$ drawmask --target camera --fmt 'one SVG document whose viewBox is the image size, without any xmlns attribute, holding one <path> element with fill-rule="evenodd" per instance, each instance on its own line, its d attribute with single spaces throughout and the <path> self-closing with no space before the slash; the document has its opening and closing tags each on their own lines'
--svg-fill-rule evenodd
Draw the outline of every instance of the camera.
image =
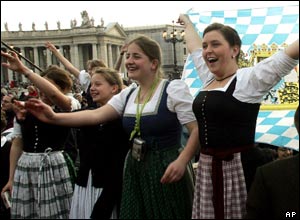
<svg viewBox="0 0 300 220">
<path fill-rule="evenodd" d="M 144 158 L 146 151 L 146 143 L 143 139 L 139 138 L 134 138 L 133 142 L 132 151 L 132 157 L 138 161 L 140 161 Z"/>
<path fill-rule="evenodd" d="M 11 197 L 9 191 L 5 191 L 5 192 L 1 194 L 2 199 L 6 208 L 9 209 L 11 206 Z"/>
</svg>

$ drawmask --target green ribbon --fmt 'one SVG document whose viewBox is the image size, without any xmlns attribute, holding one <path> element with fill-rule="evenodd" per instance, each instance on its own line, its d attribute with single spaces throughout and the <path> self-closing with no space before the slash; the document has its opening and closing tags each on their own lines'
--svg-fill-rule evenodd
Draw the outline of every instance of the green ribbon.
<svg viewBox="0 0 300 220">
<path fill-rule="evenodd" d="M 153 94 L 154 90 L 157 85 L 159 81 L 159 78 L 156 78 L 153 84 L 151 85 L 150 92 L 148 96 L 142 105 L 141 110 L 140 107 L 140 103 L 139 105 L 140 100 L 140 96 L 141 88 L 139 88 L 138 95 L 136 115 L 135 125 L 133 131 L 131 133 L 129 141 L 130 140 L 132 140 L 135 135 L 138 134 L 138 136 L 141 136 L 140 127 L 140 121 L 142 113 L 143 110 L 146 104 L 150 99 Z"/>
</svg>

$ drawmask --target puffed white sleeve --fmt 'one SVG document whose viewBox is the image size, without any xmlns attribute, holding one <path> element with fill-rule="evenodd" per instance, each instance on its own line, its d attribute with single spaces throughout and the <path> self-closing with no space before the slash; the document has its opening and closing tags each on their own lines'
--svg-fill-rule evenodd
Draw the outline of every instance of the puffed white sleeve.
<svg viewBox="0 0 300 220">
<path fill-rule="evenodd" d="M 167 89 L 168 98 L 167 99 L 167 105 L 168 109 L 172 112 L 176 112 L 178 120 L 179 120 L 182 125 L 184 125 L 192 121 L 196 120 L 195 116 L 192 110 L 193 98 L 186 83 L 184 81 L 180 80 L 172 80 L 169 85 Z"/>
<path fill-rule="evenodd" d="M 132 83 L 132 84 L 124 89 L 118 94 L 114 95 L 108 102 L 107 104 L 111 105 L 118 113 L 121 117 L 122 116 L 125 108 L 127 97 L 132 89 L 134 89 L 138 86 L 134 83 Z"/>
<path fill-rule="evenodd" d="M 208 67 L 205 62 L 202 55 L 202 48 L 200 48 L 191 53 L 191 57 L 193 61 L 197 71 L 199 77 L 202 82 L 204 83 L 208 80 L 207 79 L 212 77 L 212 73 L 209 71 Z"/>
</svg>

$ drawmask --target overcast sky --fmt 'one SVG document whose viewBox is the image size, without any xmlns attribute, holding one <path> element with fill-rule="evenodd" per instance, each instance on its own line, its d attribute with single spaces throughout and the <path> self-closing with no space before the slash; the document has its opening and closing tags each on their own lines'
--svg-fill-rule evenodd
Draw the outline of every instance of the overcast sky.
<svg viewBox="0 0 300 220">
<path fill-rule="evenodd" d="M 19 31 L 18 25 L 21 21 L 23 30 L 32 30 L 32 22 L 36 23 L 36 30 L 44 30 L 46 20 L 50 29 L 57 29 L 57 21 L 60 21 L 62 29 L 66 28 L 70 28 L 70 19 L 76 19 L 79 26 L 81 23 L 81 12 L 86 9 L 90 18 L 94 17 L 95 25 L 99 25 L 102 17 L 105 25 L 111 22 L 117 22 L 124 27 L 142 26 L 162 24 L 171 24 L 173 20 L 177 20 L 180 13 L 184 13 L 192 8 L 198 12 L 204 11 L 227 10 L 255 8 L 291 5 L 299 5 L 299 1 L 211 1 L 163 1 L 159 2 L 155 1 L 141 1 L 137 2 L 127 1 L 71 1 L 69 2 L 63 1 L 1 1 L 1 30 L 4 31 L 4 25 L 7 21 L 9 31 Z"/>
</svg>

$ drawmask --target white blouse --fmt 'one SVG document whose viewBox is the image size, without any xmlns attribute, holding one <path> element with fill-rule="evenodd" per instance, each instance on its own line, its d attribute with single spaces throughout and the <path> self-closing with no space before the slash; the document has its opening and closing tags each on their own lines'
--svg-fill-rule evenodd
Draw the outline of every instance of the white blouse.
<svg viewBox="0 0 300 220">
<path fill-rule="evenodd" d="M 299 61 L 291 58 L 283 51 L 281 51 L 251 67 L 238 69 L 236 74 L 237 80 L 235 90 L 233 96 L 237 99 L 243 102 L 250 103 L 258 103 L 262 101 L 264 95 L 271 89 L 280 81 L 282 77 L 289 74 L 293 68 L 297 65 Z M 214 74 L 210 72 L 202 56 L 202 48 L 198 48 L 200 49 L 195 50 L 191 55 L 200 78 L 203 83 L 203 88 L 205 88 L 211 81 L 214 77 Z M 215 90 L 226 91 L 234 77 L 228 82 L 224 88 L 220 88 Z"/>
<path fill-rule="evenodd" d="M 188 87 L 184 81 L 178 80 L 174 80 L 169 83 L 166 91 L 168 95 L 167 100 L 167 106 L 170 111 L 176 113 L 178 119 L 182 125 L 196 120 L 196 119 L 192 110 L 193 97 L 191 95 Z M 136 115 L 136 110 L 137 104 L 135 102 L 139 88 L 134 82 L 128 87 L 118 94 L 109 100 L 108 104 L 112 106 L 120 115 Z M 163 85 L 166 81 L 164 78 L 159 84 L 154 94 L 147 104 L 146 104 L 142 113 L 143 115 L 156 114 L 159 105 L 159 101 L 162 94 Z M 125 108 L 126 99 L 128 95 L 132 88 L 136 88 L 132 93 Z"/>
</svg>

